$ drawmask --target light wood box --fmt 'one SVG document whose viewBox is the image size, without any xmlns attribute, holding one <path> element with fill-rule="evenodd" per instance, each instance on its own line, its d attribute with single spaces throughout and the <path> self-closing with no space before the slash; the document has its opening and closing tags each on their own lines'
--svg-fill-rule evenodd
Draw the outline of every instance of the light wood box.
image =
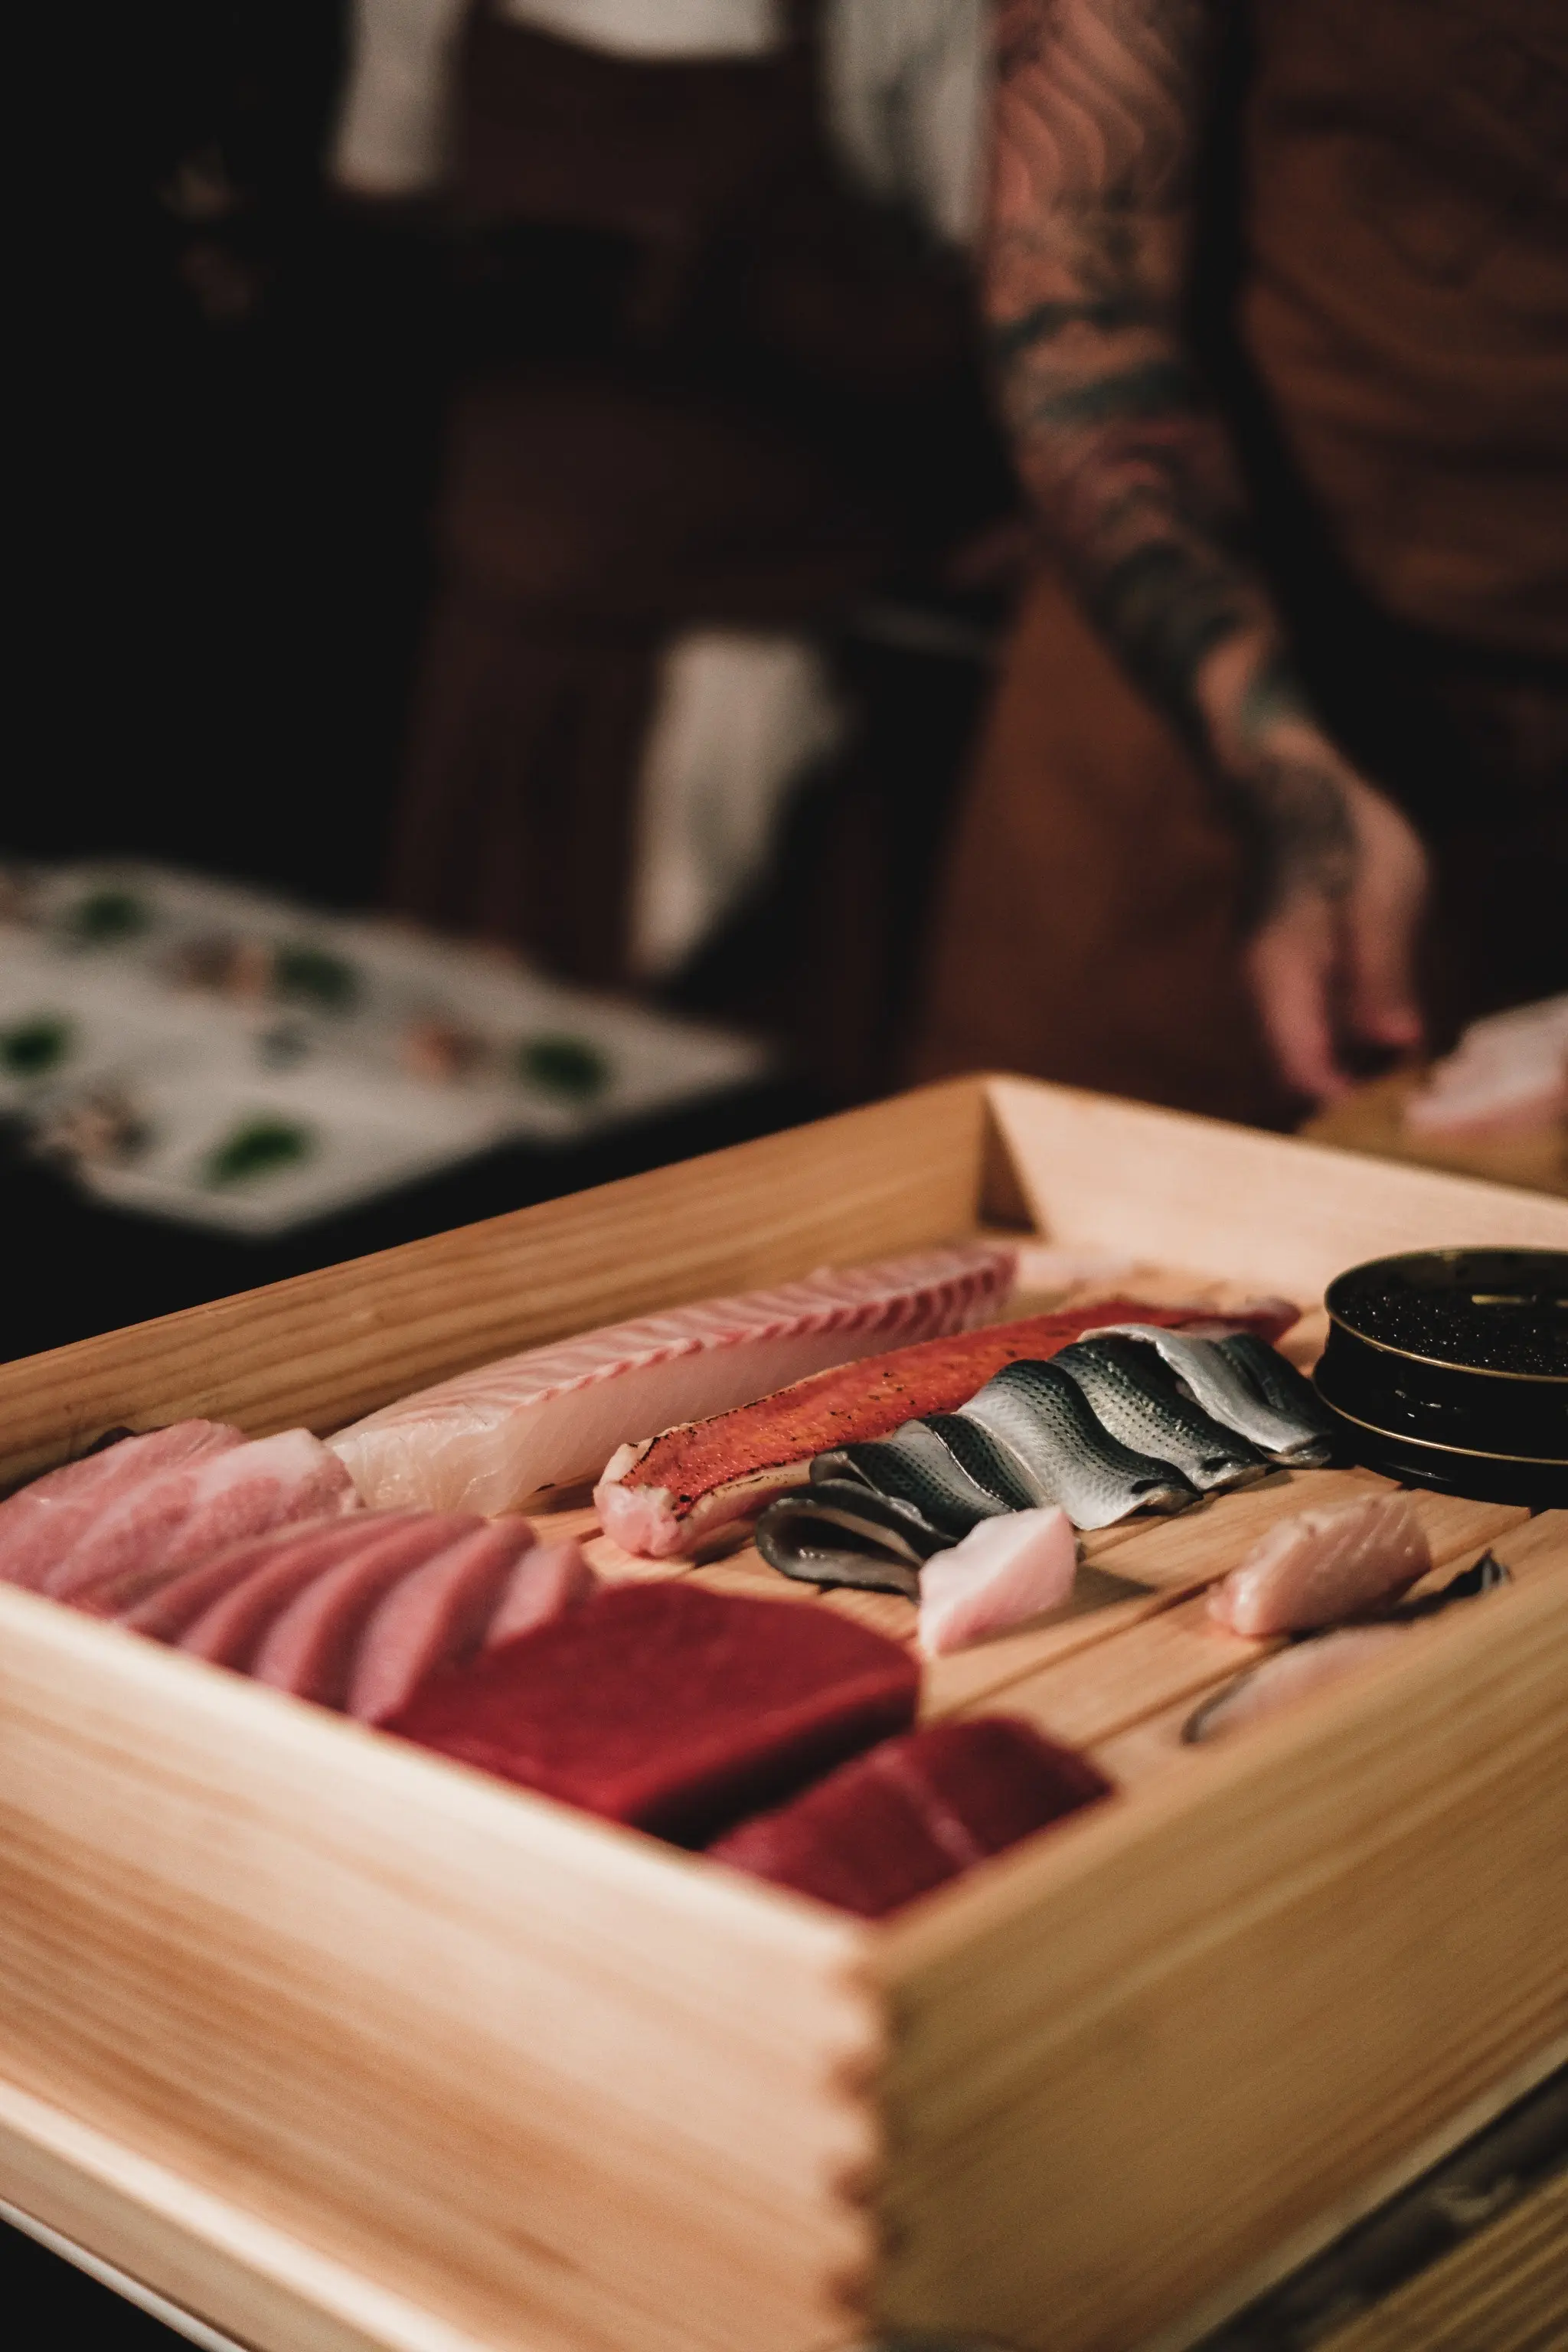
<svg viewBox="0 0 1568 2352">
<path fill-rule="evenodd" d="M 891 2328 L 973 2330 L 1043 2352 L 1104 2352 L 1185 2341 L 1556 2063 L 1568 2043 L 1568 1538 L 1554 1519 L 1435 1503 L 1450 1559 L 1492 1539 L 1520 1568 L 1514 1589 L 1436 1622 L 1405 1654 L 1234 1743 L 1182 1751 L 1171 1726 L 1197 1686 L 1194 1552 L 1232 1522 L 1205 1513 L 1096 1558 L 1101 1609 L 952 1662 L 941 1704 L 1017 1706 L 1094 1746 L 1127 1784 L 1120 1798 L 874 1928 L 540 1801 L 26 1594 L 0 1587 L 0 2198 L 267 2352 L 831 2352 Z M 4 1478 L 64 1459 L 108 1426 L 208 1413 L 259 1433 L 302 1421 L 321 1431 L 458 1367 L 613 1318 L 1012 1222 L 1051 1239 L 1313 1300 L 1344 1264 L 1401 1246 L 1491 1241 L 1568 1245 L 1568 1204 L 1012 1079 L 965 1080 L 0 1370 Z M 746 1559 L 698 1573 L 747 1589 Z"/>
</svg>

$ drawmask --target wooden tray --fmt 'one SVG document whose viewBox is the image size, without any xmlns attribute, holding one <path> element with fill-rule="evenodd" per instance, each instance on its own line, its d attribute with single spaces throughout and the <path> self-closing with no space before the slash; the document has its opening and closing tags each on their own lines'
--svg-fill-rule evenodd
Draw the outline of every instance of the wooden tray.
<svg viewBox="0 0 1568 2352">
<path fill-rule="evenodd" d="M 1515 1567 L 1514 1588 L 1435 1622 L 1405 1654 L 1248 1736 L 1184 1751 L 1174 1726 L 1248 1648 L 1207 1633 L 1193 1598 L 1298 1486 L 1282 1481 L 1161 1528 L 1097 1538 L 1079 1602 L 1054 1621 L 946 1662 L 929 1679 L 931 1708 L 1013 1707 L 1101 1755 L 1126 1793 L 877 1929 L 549 1804 L 37 1599 L 0 1587 L 0 2199 L 268 2352 L 832 2352 L 887 2327 L 971 2330 L 1058 2352 L 1185 2343 L 1516 2096 L 1567 2050 L 1568 1517 L 1426 1498 L 1436 1548 L 1450 1567 L 1489 1542 Z M 1343 1264 L 1394 1247 L 1490 1241 L 1568 1245 L 1563 1203 L 1016 1080 L 965 1081 L 4 1368 L 4 1478 L 64 1459 L 107 1427 L 206 1412 L 262 1432 L 303 1420 L 321 1431 L 467 1363 L 629 1313 L 1012 1223 L 1068 1247 L 1146 1261 L 1172 1283 L 1226 1282 L 1312 1300 Z M 691 1573 L 782 1598 L 786 1589 L 744 1552 Z M 875 1596 L 805 1598 L 903 1624 L 907 1604 Z"/>
</svg>

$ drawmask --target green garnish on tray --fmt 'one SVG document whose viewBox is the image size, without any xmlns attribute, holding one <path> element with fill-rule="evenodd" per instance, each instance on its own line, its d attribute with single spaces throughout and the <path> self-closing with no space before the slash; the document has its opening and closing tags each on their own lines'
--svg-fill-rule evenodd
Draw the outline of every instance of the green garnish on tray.
<svg viewBox="0 0 1568 2352">
<path fill-rule="evenodd" d="M 64 918 L 63 928 L 78 945 L 90 947 L 111 945 L 142 934 L 150 925 L 151 914 L 144 901 L 132 892 L 116 887 L 107 887 L 88 893 Z"/>
<path fill-rule="evenodd" d="M 523 1082 L 538 1090 L 569 1101 L 586 1102 L 602 1093 L 610 1081 L 613 1071 L 608 1058 L 599 1047 L 585 1039 L 563 1034 L 544 1034 L 524 1040 L 517 1050 L 516 1067 Z"/>
<path fill-rule="evenodd" d="M 69 1052 L 74 1035 L 71 1022 L 60 1017 L 45 1015 L 29 1019 L 0 1032 L 0 1067 L 12 1076 L 28 1077 L 44 1075 L 58 1066 Z"/>
<path fill-rule="evenodd" d="M 310 1159 L 316 1150 L 316 1137 L 309 1126 L 271 1116 L 259 1116 L 240 1123 L 209 1151 L 203 1164 L 203 1181 L 210 1187 L 218 1188 L 248 1181 Z"/>
<path fill-rule="evenodd" d="M 358 995 L 359 982 L 353 968 L 345 959 L 314 946 L 297 944 L 279 946 L 276 952 L 273 980 L 274 992 L 286 999 L 309 1003 L 327 1011 L 348 1010 Z"/>
</svg>

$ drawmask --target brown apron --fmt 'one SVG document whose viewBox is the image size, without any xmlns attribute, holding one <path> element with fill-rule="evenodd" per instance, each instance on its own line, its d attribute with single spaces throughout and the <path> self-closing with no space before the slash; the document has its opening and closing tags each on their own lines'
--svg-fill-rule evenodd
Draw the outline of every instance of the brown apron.
<svg viewBox="0 0 1568 2352">
<path fill-rule="evenodd" d="M 1267 559 L 1313 691 L 1345 751 L 1407 806 L 1433 845 L 1439 871 L 1439 1010 L 1459 1014 L 1568 986 L 1568 16 L 1556 0 L 1262 0 L 1252 15 L 1239 120 L 1241 257 L 1230 405 L 1253 476 Z M 1240 977 L 1245 860 L 1202 771 L 1098 643 L 1055 578 L 1042 576 L 1026 602 L 981 748 L 934 944 L 919 1070 L 999 1065 L 1222 1114 L 1276 1120 L 1289 1110 L 1269 1076 Z"/>
<path fill-rule="evenodd" d="M 824 146 L 813 6 L 801 5 L 784 52 L 760 62 L 642 63 L 605 56 L 499 21 L 481 6 L 468 19 L 459 87 L 452 210 L 459 259 L 481 290 L 511 272 L 513 345 L 492 336 L 453 399 L 437 526 L 441 574 L 415 709 L 388 893 L 395 904 L 437 925 L 519 943 L 556 971 L 596 982 L 624 978 L 635 785 L 661 646 L 691 625 L 805 626 L 865 592 L 925 524 L 915 462 L 923 387 L 942 387 L 963 363 L 969 319 L 958 272 L 913 268 L 879 247 L 879 225 L 839 187 Z M 557 312 L 530 345 L 527 313 L 542 267 Z"/>
</svg>

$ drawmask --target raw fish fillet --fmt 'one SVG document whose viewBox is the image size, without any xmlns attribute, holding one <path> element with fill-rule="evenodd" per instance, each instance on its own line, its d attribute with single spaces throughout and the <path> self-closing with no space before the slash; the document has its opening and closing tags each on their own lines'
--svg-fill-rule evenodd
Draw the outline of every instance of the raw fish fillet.
<svg viewBox="0 0 1568 2352">
<path fill-rule="evenodd" d="M 1182 1729 L 1184 1741 L 1199 1745 L 1269 1717 L 1319 1690 L 1329 1686 L 1372 1659 L 1399 1649 L 1409 1639 L 1409 1628 L 1397 1624 L 1378 1624 L 1337 1630 L 1312 1640 L 1292 1644 L 1232 1680 L 1194 1711 Z"/>
<path fill-rule="evenodd" d="M 1465 1136 L 1527 1130 L 1568 1118 L 1568 993 L 1539 1003 L 1512 1008 L 1470 1024 L 1453 1053 L 1433 1067 L 1425 1088 L 1406 1100 L 1403 1113 L 1406 1126 L 1416 1134 Z"/>
<path fill-rule="evenodd" d="M 1304 1510 L 1275 1524 L 1259 1539 L 1245 1560 L 1211 1591 L 1208 1607 L 1213 1617 L 1237 1634 L 1253 1637 L 1314 1630 L 1375 1609 L 1397 1598 L 1432 1568 L 1428 1541 L 1409 1494 L 1380 1491 L 1331 1508 Z"/>
<path fill-rule="evenodd" d="M 703 1415 L 754 1399 L 805 1375 L 871 1353 L 893 1340 L 963 1330 L 1008 1291 L 1016 1256 L 1009 1248 L 965 1244 L 855 1268 L 825 1271 L 777 1288 L 695 1304 L 595 1331 L 479 1368 L 399 1401 L 339 1433 L 331 1442 L 367 1504 L 499 1511 L 515 1508 L 548 1488 L 570 1486 L 599 1473 L 614 1448 L 684 1415 Z"/>
<path fill-rule="evenodd" d="M 246 1443 L 242 1431 L 204 1420 L 190 1420 L 121 1440 L 38 1477 L 0 1504 L 0 1577 L 15 1584 L 38 1589 L 98 1517 L 159 1473 L 170 1473 Z"/>
<path fill-rule="evenodd" d="M 455 1514 L 412 1514 L 388 1517 L 363 1546 L 311 1580 L 271 1620 L 247 1669 L 253 1678 L 330 1707 L 342 1708 L 361 1671 L 375 1620 L 389 1604 L 402 1603 L 393 1616 L 393 1633 L 370 1654 L 380 1664 L 379 1688 L 389 1661 L 399 1675 L 441 1657 L 445 1634 L 477 1648 L 518 1549 L 517 1539 L 493 1534 L 488 1523 Z M 449 1622 L 430 1625 L 430 1591 L 422 1580 L 445 1570 L 457 1552 L 459 1575 L 482 1588 L 456 1603 Z M 531 1541 L 531 1531 L 523 1521 L 523 1547 Z M 408 1600 L 409 1586 L 422 1588 Z"/>
<path fill-rule="evenodd" d="M 14 1553 L 5 1543 L 4 1516 L 0 1513 L 0 1574 L 99 1614 L 118 1614 L 144 1595 L 230 1544 L 276 1527 L 357 1509 L 358 1498 L 341 1464 L 308 1431 L 293 1429 L 254 1442 L 214 1423 L 184 1424 L 181 1446 L 150 1447 L 147 1440 L 131 1439 L 41 1480 L 16 1496 L 19 1539 Z M 58 1479 L 65 1491 L 65 1508 L 53 1514 L 48 1492 Z M 107 1465 L 100 1481 L 77 1477 L 100 1464 Z M 130 1465 L 114 1458 L 137 1449 Z M 174 1431 L 153 1434 L 173 1441 Z"/>
<path fill-rule="evenodd" d="M 689 1551 L 720 1526 L 754 1514 L 774 1494 L 796 1483 L 805 1462 L 837 1446 L 885 1438 L 909 1420 L 957 1411 L 1003 1366 L 1021 1359 L 1047 1359 L 1095 1326 L 1129 1321 L 1183 1329 L 1195 1323 L 1214 1327 L 1212 1307 L 1161 1309 L 1127 1298 L 1113 1298 L 895 1349 L 872 1362 L 828 1371 L 731 1411 L 668 1429 L 653 1440 L 624 1447 L 609 1462 L 594 1496 L 605 1531 L 628 1550 L 658 1559 Z M 1254 1328 L 1273 1336 L 1297 1318 L 1294 1307 L 1268 1302 L 1250 1314 L 1228 1319 L 1225 1329 Z"/>
<path fill-rule="evenodd" d="M 779 1810 L 745 1822 L 710 1848 L 711 1855 L 755 1875 L 865 1916 L 882 1916 L 1062 1817 L 1112 1792 L 1110 1785 L 1087 1759 L 1045 1739 L 1021 1720 L 1000 1717 L 939 1725 L 884 1742 Z"/>
<path fill-rule="evenodd" d="M 701 1843 L 743 1813 L 788 1795 L 826 1769 L 912 1722 L 918 1697 L 919 1668 L 904 1648 L 828 1611 L 715 1594 L 673 1580 L 607 1587 L 551 1623 L 432 1677 L 384 1727 L 456 1759 L 604 1816 L 687 1843 Z"/>
<path fill-rule="evenodd" d="M 1002 1632 L 1058 1605 L 1070 1594 L 1076 1571 L 1077 1544 L 1071 1522 L 1060 1507 L 1047 1507 L 982 1522 L 956 1546 L 931 1556 L 920 1570 L 919 1646 L 929 1656 L 944 1654 L 991 1633 Z"/>
<path fill-rule="evenodd" d="M 335 1520 L 318 1520 L 271 1532 L 223 1549 L 195 1568 L 180 1572 L 115 1613 L 119 1622 L 151 1638 L 184 1646 L 218 1663 L 247 1664 L 260 1633 L 280 1607 L 316 1575 L 345 1557 L 363 1540 L 362 1522 L 371 1515 L 353 1513 Z"/>
<path fill-rule="evenodd" d="M 421 1684 L 438 1667 L 498 1645 L 557 1616 L 597 1589 L 598 1580 L 575 1541 L 539 1548 L 523 1519 L 490 1521 L 398 1583 L 379 1604 L 359 1639 L 344 1704 L 350 1716 L 378 1723 L 407 1705 Z"/>
</svg>

